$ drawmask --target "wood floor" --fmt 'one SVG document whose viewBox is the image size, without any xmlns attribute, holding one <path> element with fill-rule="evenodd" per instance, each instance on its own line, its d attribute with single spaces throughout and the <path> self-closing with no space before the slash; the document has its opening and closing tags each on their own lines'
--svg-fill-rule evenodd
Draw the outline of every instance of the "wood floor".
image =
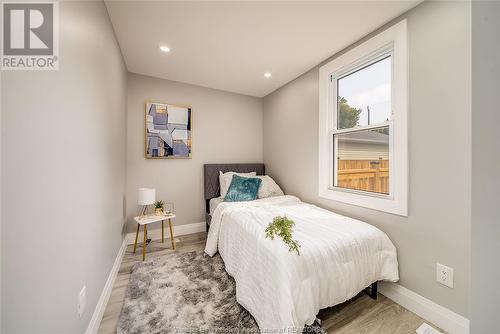
<svg viewBox="0 0 500 334">
<path fill-rule="evenodd" d="M 361 333 L 368 334 L 375 333 L 388 334 L 392 333 L 403 334 L 414 334 L 416 329 L 425 321 L 421 318 L 385 297 L 379 294 L 377 300 L 373 300 L 363 293 L 350 301 L 328 309 L 322 310 L 318 316 L 322 321 L 322 326 L 327 329 L 328 333 L 343 334 Z M 133 265 L 142 260 L 141 243 L 136 254 L 132 253 L 133 245 L 128 246 L 125 254 L 108 303 L 98 331 L 99 334 L 107 334 L 116 333 L 116 327 L 123 302 L 127 285 L 130 277 L 130 272 Z M 185 252 L 204 249 L 206 237 L 205 232 L 177 237 L 176 252 Z M 148 247 L 148 258 L 160 256 L 173 252 L 170 248 L 170 240 L 166 239 L 164 244 L 155 240 Z"/>
</svg>

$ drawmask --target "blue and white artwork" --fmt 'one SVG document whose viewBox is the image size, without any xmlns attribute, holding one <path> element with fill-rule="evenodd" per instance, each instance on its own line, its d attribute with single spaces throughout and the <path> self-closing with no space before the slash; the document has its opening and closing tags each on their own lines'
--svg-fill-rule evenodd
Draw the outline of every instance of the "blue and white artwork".
<svg viewBox="0 0 500 334">
<path fill-rule="evenodd" d="M 146 158 L 191 158 L 191 108 L 189 107 L 160 103 L 148 102 L 146 105 Z"/>
</svg>

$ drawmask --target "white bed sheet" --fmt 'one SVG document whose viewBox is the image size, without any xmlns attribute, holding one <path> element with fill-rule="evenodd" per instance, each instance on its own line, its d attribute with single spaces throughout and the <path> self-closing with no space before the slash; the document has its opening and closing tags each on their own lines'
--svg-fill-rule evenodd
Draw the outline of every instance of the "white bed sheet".
<svg viewBox="0 0 500 334">
<path fill-rule="evenodd" d="M 217 207 L 220 203 L 224 202 L 224 198 L 222 197 L 217 197 L 209 200 L 209 207 L 210 213 L 212 216 L 214 212 Z"/>
<path fill-rule="evenodd" d="M 294 196 L 279 196 L 248 202 L 225 202 L 218 205 L 214 212 L 205 250 L 208 255 L 212 256 L 218 251 L 224 261 L 227 272 L 236 279 L 236 300 L 253 315 L 261 330 L 299 330 L 306 324 L 311 324 L 320 309 L 341 303 L 351 298 L 373 282 L 381 280 L 398 281 L 398 266 L 395 248 L 385 233 L 373 226 L 302 202 Z M 265 229 L 275 216 L 284 215 L 295 221 L 294 236 L 301 245 L 300 256 L 289 252 L 287 247 L 279 237 L 272 240 L 265 238 Z"/>
</svg>

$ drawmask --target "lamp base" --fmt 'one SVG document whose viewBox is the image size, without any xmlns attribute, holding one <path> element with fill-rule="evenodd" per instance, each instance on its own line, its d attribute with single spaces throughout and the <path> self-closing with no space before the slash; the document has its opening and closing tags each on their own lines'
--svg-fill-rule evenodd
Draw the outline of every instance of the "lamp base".
<svg viewBox="0 0 500 334">
<path fill-rule="evenodd" d="M 142 212 L 140 216 L 142 218 L 146 217 L 148 215 L 146 214 L 147 212 L 148 205 L 144 205 L 142 211 Z"/>
</svg>

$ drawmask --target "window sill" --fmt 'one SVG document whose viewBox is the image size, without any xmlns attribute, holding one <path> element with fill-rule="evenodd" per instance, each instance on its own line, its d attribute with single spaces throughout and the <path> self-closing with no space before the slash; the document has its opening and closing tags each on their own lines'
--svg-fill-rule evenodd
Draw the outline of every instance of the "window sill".
<svg viewBox="0 0 500 334">
<path fill-rule="evenodd" d="M 326 199 L 366 208 L 388 213 L 408 217 L 407 200 L 398 200 L 398 196 L 391 196 L 376 194 L 368 194 L 364 192 L 339 190 L 337 189 L 324 188 L 319 191 L 319 197 Z"/>
</svg>

